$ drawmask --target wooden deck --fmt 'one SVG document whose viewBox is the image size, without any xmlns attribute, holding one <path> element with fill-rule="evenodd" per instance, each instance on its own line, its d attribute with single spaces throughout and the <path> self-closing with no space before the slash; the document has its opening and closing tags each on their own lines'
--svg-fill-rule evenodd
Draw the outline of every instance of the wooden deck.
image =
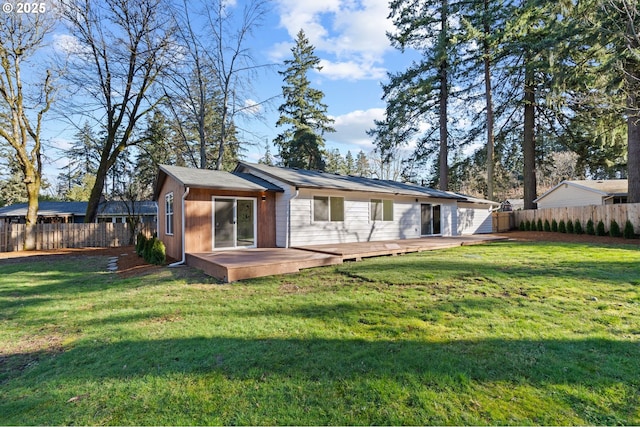
<svg viewBox="0 0 640 427">
<path fill-rule="evenodd" d="M 473 235 L 471 236 L 443 237 L 430 237 L 415 239 L 408 239 L 374 242 L 365 242 L 325 245 L 312 245 L 297 248 L 341 257 L 343 261 L 350 260 L 360 261 L 362 258 L 391 255 L 394 256 L 408 253 L 449 248 L 466 245 L 481 244 L 501 240 L 505 240 L 505 238 L 491 235 Z"/>
<path fill-rule="evenodd" d="M 342 263 L 342 258 L 334 255 L 294 249 L 274 248 L 261 248 L 257 249 L 248 249 L 190 254 L 186 254 L 186 265 L 201 269 L 207 274 L 226 282 L 232 282 L 245 279 L 281 274 L 298 272 L 302 269 L 323 266 L 333 265 Z"/>
<path fill-rule="evenodd" d="M 291 249 L 277 248 L 248 249 L 201 253 L 187 253 L 186 260 L 188 265 L 202 270 L 206 273 L 225 282 L 232 282 L 243 279 L 298 272 L 302 269 L 323 266 L 340 264 L 348 260 L 354 260 L 358 261 L 363 258 L 379 256 L 393 256 L 407 253 L 441 249 L 467 245 L 487 243 L 500 240 L 505 240 L 505 238 L 491 235 L 474 235 L 472 236 L 442 237 L 434 237 L 388 241 L 351 243 L 324 245 L 310 245 Z"/>
</svg>

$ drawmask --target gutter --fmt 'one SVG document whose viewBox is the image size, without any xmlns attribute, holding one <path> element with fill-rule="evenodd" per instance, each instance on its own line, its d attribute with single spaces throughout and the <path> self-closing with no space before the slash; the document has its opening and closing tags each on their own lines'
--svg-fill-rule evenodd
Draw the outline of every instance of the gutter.
<svg viewBox="0 0 640 427">
<path fill-rule="evenodd" d="M 182 243 L 182 257 L 181 261 L 176 262 L 169 265 L 168 267 L 176 267 L 186 264 L 185 236 L 185 229 L 186 229 L 185 225 L 186 221 L 185 216 L 185 202 L 186 198 L 189 194 L 191 188 L 187 186 L 185 191 L 182 197 L 181 223 L 181 227 L 182 237 L 181 235 Z"/>
<path fill-rule="evenodd" d="M 299 195 L 299 187 L 295 187 L 296 192 L 294 196 L 293 197 L 289 199 L 287 217 L 288 230 L 287 231 L 287 237 L 286 248 L 290 248 L 291 236 L 292 232 L 291 231 L 291 201 L 295 200 Z"/>
</svg>

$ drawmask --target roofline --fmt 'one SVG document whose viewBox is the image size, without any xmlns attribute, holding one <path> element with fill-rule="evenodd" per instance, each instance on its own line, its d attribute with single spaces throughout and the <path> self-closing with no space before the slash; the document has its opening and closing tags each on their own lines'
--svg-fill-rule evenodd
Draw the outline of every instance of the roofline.
<svg viewBox="0 0 640 427">
<path fill-rule="evenodd" d="M 602 196 L 607 196 L 611 194 L 606 192 L 589 187 L 575 183 L 576 182 L 568 180 L 564 180 L 558 184 L 550 189 L 537 198 L 532 201 L 536 203 L 561 186 L 561 185 L 566 184 L 584 190 L 593 192 Z"/>
<path fill-rule="evenodd" d="M 294 187 L 297 189 L 301 188 L 308 189 L 327 189 L 339 191 L 359 193 L 370 193 L 396 195 L 411 197 L 424 197 L 434 199 L 444 199 L 460 201 L 466 200 L 466 198 L 458 195 L 448 194 L 447 197 L 443 197 L 426 194 L 419 195 L 396 191 L 384 191 L 351 189 L 347 188 L 331 187 L 325 187 L 321 186 L 295 183 L 254 167 L 252 163 L 247 163 L 239 160 L 235 170 L 236 171 L 240 165 L 247 167 L 254 171 L 265 175 L 276 180 Z M 304 171 L 315 172 L 321 174 L 331 174 L 328 172 L 306 170 Z M 380 180 L 372 178 L 365 178 L 376 181 L 385 182 L 385 180 Z M 419 188 L 427 188 L 425 187 L 419 187 L 412 191 L 420 192 Z M 443 193 L 447 193 L 441 190 L 431 189 Z M 336 175 L 344 178 L 349 176 L 341 175 Z M 297 170 L 293 168 L 285 168 L 288 169 Z M 400 184 L 404 184 L 406 183 L 398 182 Z"/>
</svg>

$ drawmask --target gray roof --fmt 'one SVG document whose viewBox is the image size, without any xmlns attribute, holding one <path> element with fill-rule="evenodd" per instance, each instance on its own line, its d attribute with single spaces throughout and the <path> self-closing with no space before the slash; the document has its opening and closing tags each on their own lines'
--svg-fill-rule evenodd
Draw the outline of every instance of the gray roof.
<svg viewBox="0 0 640 427">
<path fill-rule="evenodd" d="M 84 217 L 87 209 L 88 202 L 49 202 L 43 201 L 39 203 L 38 215 L 44 217 L 69 216 Z M 131 202 L 117 201 L 106 201 L 100 203 L 98 210 L 98 216 L 105 215 L 128 215 L 125 203 L 129 204 Z M 26 216 L 28 203 L 21 203 L 0 208 L 0 217 L 19 217 Z M 156 206 L 154 201 L 135 201 L 135 212 L 139 214 L 156 215 Z"/>
<path fill-rule="evenodd" d="M 157 199 L 160 188 L 166 177 L 170 176 L 177 181 L 186 186 L 197 188 L 205 188 L 236 191 L 265 191 L 282 192 L 283 190 L 278 186 L 254 176 L 244 173 L 233 172 L 233 173 L 223 171 L 203 169 L 191 168 L 167 165 L 159 165 L 159 174 L 153 199 Z"/>
<path fill-rule="evenodd" d="M 565 180 L 555 186 L 533 201 L 536 202 L 547 196 L 547 195 L 564 185 L 591 191 L 606 197 L 609 196 L 626 196 L 628 193 L 628 179 L 613 179 L 611 180 Z"/>
<path fill-rule="evenodd" d="M 346 191 L 371 192 L 377 193 L 403 195 L 417 197 L 428 197 L 448 199 L 464 200 L 464 197 L 438 190 L 409 183 L 403 183 L 395 181 L 381 180 L 348 175 L 333 174 L 324 172 L 271 166 L 243 162 L 239 162 L 236 171 L 251 173 L 251 171 L 259 172 L 278 181 L 300 188 L 307 188 L 330 189 Z"/>
</svg>

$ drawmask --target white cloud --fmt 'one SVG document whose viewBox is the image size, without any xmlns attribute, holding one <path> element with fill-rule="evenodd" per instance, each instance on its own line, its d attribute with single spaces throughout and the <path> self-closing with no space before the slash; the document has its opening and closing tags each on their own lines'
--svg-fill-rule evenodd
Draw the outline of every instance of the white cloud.
<svg viewBox="0 0 640 427">
<path fill-rule="evenodd" d="M 333 126 L 337 132 L 326 135 L 327 140 L 343 145 L 347 146 L 346 150 L 358 151 L 360 150 L 369 151 L 374 148 L 372 138 L 366 134 L 366 131 L 374 127 L 374 120 L 382 120 L 386 111 L 382 108 L 373 108 L 366 110 L 356 110 L 333 118 L 334 122 Z"/>
<path fill-rule="evenodd" d="M 317 56 L 323 59 L 324 68 L 322 75 L 334 79 L 341 78 L 353 80 L 371 79 L 378 80 L 386 75 L 382 66 L 384 53 L 391 49 L 385 33 L 393 28 L 391 21 L 387 19 L 389 12 L 387 0 L 334 0 L 318 1 L 276 0 L 280 16 L 280 25 L 286 29 L 293 40 L 299 30 L 303 29 L 311 44 L 315 47 Z M 283 43 L 276 44 L 271 54 L 272 58 L 281 58 L 289 56 L 290 52 L 283 52 Z"/>
<path fill-rule="evenodd" d="M 364 79 L 381 80 L 386 76 L 386 69 L 377 66 L 373 63 L 369 63 L 362 61 L 332 62 L 324 59 L 319 62 L 322 68 L 320 74 L 332 80 L 360 80 Z"/>
<path fill-rule="evenodd" d="M 68 34 L 53 34 L 53 49 L 58 53 L 69 55 L 74 55 L 82 52 L 84 49 L 75 36 Z"/>
<path fill-rule="evenodd" d="M 244 107 L 243 112 L 247 114 L 251 114 L 255 115 L 259 114 L 262 110 L 262 106 L 254 100 L 252 99 L 246 99 L 244 103 Z"/>
</svg>

